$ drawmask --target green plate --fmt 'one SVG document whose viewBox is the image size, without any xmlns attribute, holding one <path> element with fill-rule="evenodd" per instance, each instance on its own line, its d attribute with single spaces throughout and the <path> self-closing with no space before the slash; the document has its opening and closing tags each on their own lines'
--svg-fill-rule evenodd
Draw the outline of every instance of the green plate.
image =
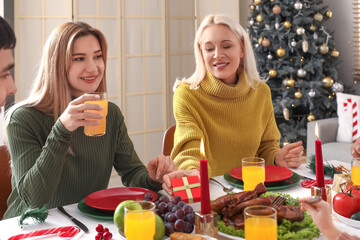
<svg viewBox="0 0 360 240">
<path fill-rule="evenodd" d="M 288 188 L 296 184 L 300 179 L 300 175 L 299 175 L 296 173 L 294 171 L 292 177 L 282 181 L 270 183 L 266 183 L 265 185 L 268 191 L 281 189 Z M 243 181 L 235 178 L 230 175 L 228 171 L 227 173 L 224 174 L 224 179 L 232 185 L 237 187 L 241 189 L 243 189 Z"/>
<path fill-rule="evenodd" d="M 77 206 L 80 211 L 88 216 L 96 219 L 113 221 L 113 216 L 114 212 L 112 211 L 107 211 L 94 208 L 91 207 L 87 205 L 86 206 L 85 199 L 84 199 L 80 201 Z"/>
</svg>

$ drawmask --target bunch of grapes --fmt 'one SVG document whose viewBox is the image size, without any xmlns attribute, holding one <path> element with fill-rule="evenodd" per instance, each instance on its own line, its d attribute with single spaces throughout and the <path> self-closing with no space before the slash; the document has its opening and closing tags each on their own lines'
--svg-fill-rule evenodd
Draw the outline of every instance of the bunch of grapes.
<svg viewBox="0 0 360 240">
<path fill-rule="evenodd" d="M 166 196 L 162 196 L 155 202 L 156 208 L 155 212 L 163 219 L 165 226 L 165 233 L 167 237 L 174 232 L 179 232 L 190 233 L 193 231 L 195 218 L 195 213 L 193 209 L 190 205 L 186 205 L 182 200 L 180 196 L 174 196 L 171 200 Z"/>
</svg>

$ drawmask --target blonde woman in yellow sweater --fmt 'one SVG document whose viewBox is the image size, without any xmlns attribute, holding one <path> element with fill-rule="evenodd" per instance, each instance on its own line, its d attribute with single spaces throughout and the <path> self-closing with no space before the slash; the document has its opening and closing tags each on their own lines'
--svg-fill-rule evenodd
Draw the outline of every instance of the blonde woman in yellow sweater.
<svg viewBox="0 0 360 240">
<path fill-rule="evenodd" d="M 202 157 L 200 153 L 200 139 L 204 138 L 206 155 L 209 163 L 209 176 L 215 176 L 222 175 L 234 168 L 240 166 L 242 157 L 258 156 L 265 159 L 267 165 L 276 165 L 295 168 L 300 165 L 303 152 L 302 142 L 292 143 L 280 149 L 279 144 L 280 135 L 275 121 L 270 90 L 266 83 L 260 80 L 253 51 L 247 33 L 238 23 L 228 17 L 220 15 L 209 15 L 203 20 L 196 34 L 194 46 L 195 53 L 196 69 L 192 76 L 188 79 L 176 82 L 174 86 L 174 113 L 176 121 L 176 127 L 173 150 L 171 156 L 178 168 L 184 170 L 171 173 L 163 179 L 169 193 L 171 193 L 169 178 L 198 174 L 199 164 Z"/>
</svg>

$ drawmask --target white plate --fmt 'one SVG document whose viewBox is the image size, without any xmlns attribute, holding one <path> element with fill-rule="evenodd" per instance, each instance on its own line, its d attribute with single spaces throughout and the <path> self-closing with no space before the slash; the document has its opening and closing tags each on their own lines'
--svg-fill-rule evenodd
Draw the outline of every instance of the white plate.
<svg viewBox="0 0 360 240">
<path fill-rule="evenodd" d="M 220 236 L 228 238 L 226 239 L 240 240 L 244 240 L 244 238 L 234 236 L 230 235 L 224 233 L 219 231 L 218 234 Z"/>
<path fill-rule="evenodd" d="M 359 228 L 360 230 L 360 221 L 349 219 L 351 218 L 347 218 L 340 215 L 335 212 L 334 212 L 337 218 L 342 222 L 346 224 L 355 228 Z"/>
<path fill-rule="evenodd" d="M 208 236 L 196 234 L 197 235 L 204 237 L 206 240 L 217 240 L 215 238 Z M 166 238 L 165 240 L 170 240 L 170 238 Z"/>
</svg>

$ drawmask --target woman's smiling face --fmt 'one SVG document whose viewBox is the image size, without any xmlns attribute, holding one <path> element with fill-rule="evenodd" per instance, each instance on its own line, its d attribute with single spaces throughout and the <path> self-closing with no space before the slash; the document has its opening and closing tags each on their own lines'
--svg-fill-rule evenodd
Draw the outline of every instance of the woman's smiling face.
<svg viewBox="0 0 360 240">
<path fill-rule="evenodd" d="M 104 65 L 102 51 L 98 39 L 93 35 L 89 35 L 80 37 L 74 41 L 72 53 L 72 60 L 68 74 L 68 78 L 72 96 L 77 97 L 82 95 L 87 92 L 93 92 L 97 90 L 101 81 L 103 80 L 105 63 Z"/>
<path fill-rule="evenodd" d="M 243 58 L 243 52 L 242 45 L 239 40 L 231 30 L 230 28 L 225 25 L 219 24 L 213 24 L 204 29 L 200 39 L 200 45 L 203 58 L 206 68 L 211 74 L 221 80 L 227 84 L 235 84 L 237 81 L 236 73 L 237 75 L 237 70 L 240 64 L 241 58 Z"/>
</svg>

